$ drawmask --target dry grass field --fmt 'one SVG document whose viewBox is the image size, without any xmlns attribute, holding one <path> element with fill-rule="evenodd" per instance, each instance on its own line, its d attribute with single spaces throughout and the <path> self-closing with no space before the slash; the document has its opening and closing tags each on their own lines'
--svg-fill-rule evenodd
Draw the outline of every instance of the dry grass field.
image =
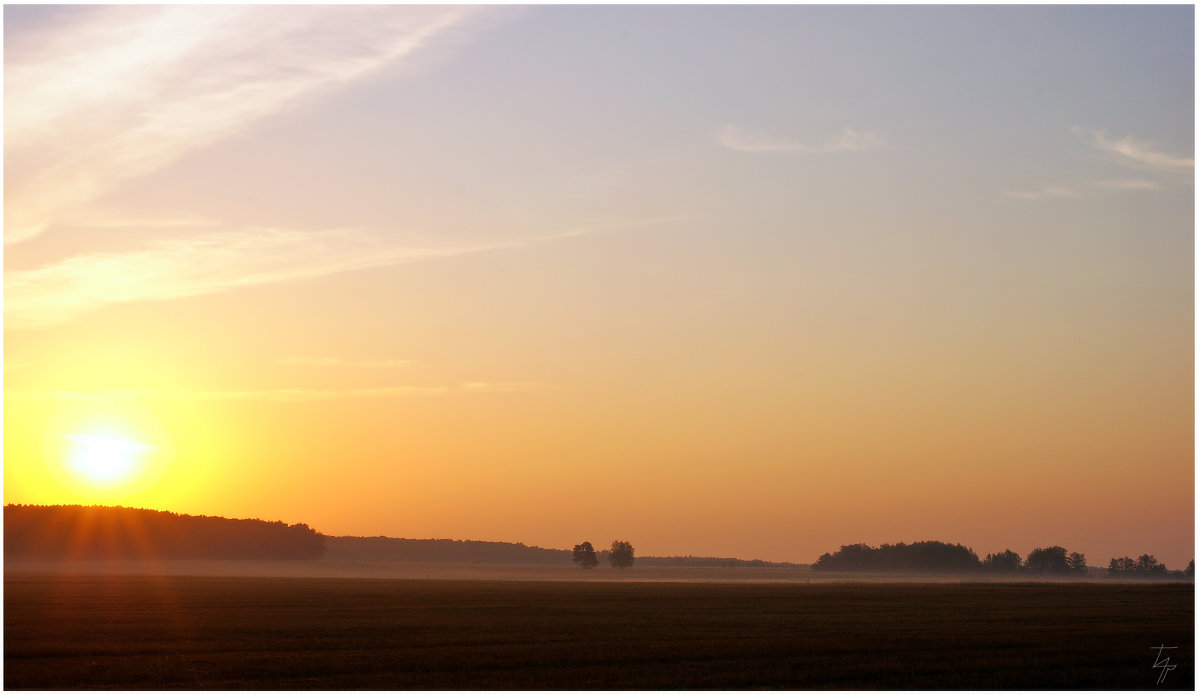
<svg viewBox="0 0 1200 695">
<path fill-rule="evenodd" d="M 1194 605 L 1192 584 L 1072 583 L 886 583 L 551 581 L 301 577 L 43 575 L 8 573 L 4 586 L 4 687 L 11 689 L 740 689 L 947 688 L 1192 689 L 1194 682 Z M 1173 666 L 1160 686 L 1154 665 L 1159 644 Z"/>
</svg>

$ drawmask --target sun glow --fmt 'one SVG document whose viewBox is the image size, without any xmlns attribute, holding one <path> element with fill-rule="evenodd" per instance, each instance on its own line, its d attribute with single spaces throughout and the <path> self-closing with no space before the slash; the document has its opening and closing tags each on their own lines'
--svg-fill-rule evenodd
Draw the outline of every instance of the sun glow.
<svg viewBox="0 0 1200 695">
<path fill-rule="evenodd" d="M 81 479 L 95 486 L 116 486 L 131 480 L 137 475 L 143 466 L 145 455 L 154 448 L 148 445 L 100 436 L 70 434 L 62 436 L 71 443 L 67 453 L 67 462 L 72 473 Z"/>
</svg>

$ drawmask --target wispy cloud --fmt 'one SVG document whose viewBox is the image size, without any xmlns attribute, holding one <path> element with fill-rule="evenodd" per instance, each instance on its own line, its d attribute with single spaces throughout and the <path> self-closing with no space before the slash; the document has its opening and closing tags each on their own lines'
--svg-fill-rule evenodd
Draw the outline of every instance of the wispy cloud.
<svg viewBox="0 0 1200 695">
<path fill-rule="evenodd" d="M 1030 190 L 1007 190 L 1004 195 L 1015 199 L 1035 201 L 1055 199 L 1083 198 L 1116 191 L 1151 191 L 1164 189 L 1164 182 L 1177 184 L 1181 183 L 1179 174 L 1191 173 L 1195 164 L 1192 158 L 1169 155 L 1156 150 L 1150 145 L 1136 141 L 1131 137 L 1116 139 L 1110 138 L 1104 130 L 1089 129 L 1072 125 L 1069 130 L 1081 142 L 1101 152 L 1111 160 L 1124 166 L 1143 171 L 1142 175 L 1150 178 L 1103 180 L 1061 185 L 1046 185 Z"/>
<path fill-rule="evenodd" d="M 1005 191 L 1006 195 L 1013 198 L 1027 200 L 1040 200 L 1060 198 L 1081 198 L 1096 195 L 1102 191 L 1143 191 L 1158 190 L 1162 188 L 1161 184 L 1148 180 L 1115 180 L 1111 181 L 1097 181 L 1071 186 L 1043 186 L 1037 189 L 1021 191 Z"/>
<path fill-rule="evenodd" d="M 340 357 L 320 356 L 288 356 L 280 359 L 280 364 L 292 366 L 317 367 L 356 367 L 374 369 L 388 369 L 411 367 L 414 361 L 405 359 L 372 360 L 346 360 Z"/>
<path fill-rule="evenodd" d="M 338 229 L 313 232 L 257 227 L 228 231 L 207 231 L 190 236 L 156 240 L 138 251 L 78 255 L 41 267 L 5 272 L 5 329 L 33 328 L 64 322 L 95 309 L 121 303 L 189 297 L 255 285 L 314 278 L 344 272 L 552 242 L 600 232 L 644 226 L 677 218 L 655 218 L 581 227 L 550 234 L 498 240 L 469 241 L 439 246 L 415 246 L 396 242 L 391 235 L 359 229 Z"/>
<path fill-rule="evenodd" d="M 885 135 L 878 131 L 872 130 L 860 131 L 848 128 L 844 128 L 827 136 L 819 142 L 808 143 L 793 139 L 749 131 L 733 125 L 727 125 L 719 133 L 717 141 L 720 145 L 734 151 L 746 153 L 800 153 L 823 152 L 856 152 L 888 149 L 890 145 Z"/>
<path fill-rule="evenodd" d="M 1038 200 L 1058 198 L 1075 198 L 1082 197 L 1083 193 L 1074 188 L 1062 186 L 1044 186 L 1034 190 L 1024 191 L 1005 191 L 1006 195 L 1013 198 L 1028 200 Z"/>
<path fill-rule="evenodd" d="M 429 396 L 442 396 L 458 394 L 506 393 L 548 390 L 549 386 L 535 382 L 492 382 L 472 381 L 446 386 L 424 386 L 402 385 L 362 388 L 334 389 L 317 389 L 295 388 L 235 390 L 114 390 L 90 391 L 55 390 L 49 391 L 28 391 L 14 390 L 5 392 L 6 397 L 17 398 L 68 400 L 189 400 L 212 401 L 314 402 L 352 399 Z"/>
<path fill-rule="evenodd" d="M 1138 142 L 1130 136 L 1118 139 L 1111 138 L 1106 131 L 1086 128 L 1079 126 L 1071 126 L 1070 130 L 1081 142 L 1110 156 L 1116 161 L 1129 167 L 1179 173 L 1190 172 L 1194 169 L 1194 158 L 1185 156 L 1173 155 L 1156 150 L 1152 144 Z"/>
<path fill-rule="evenodd" d="M 69 227 L 92 244 L 87 252 L 5 272 L 5 329 L 24 329 L 60 323 L 101 307 L 130 302 L 181 298 L 261 284 L 305 279 L 356 270 L 542 243 L 612 229 L 638 226 L 654 221 L 624 221 L 535 236 L 413 243 L 390 230 L 357 227 L 316 230 L 280 226 L 231 224 L 168 211 L 124 217 L 102 209 L 101 197 L 201 147 L 237 134 L 251 123 L 394 62 L 409 64 L 460 40 L 478 23 L 475 17 L 496 17 L 496 9 L 450 6 L 170 6 L 106 6 L 79 12 L 41 35 L 26 35 L 6 53 L 5 92 L 5 244 L 31 239 L 53 224 Z M 121 250 L 94 241 L 119 238 Z"/>
<path fill-rule="evenodd" d="M 6 244 L 28 239 L 130 179 L 153 172 L 186 153 L 236 133 L 249 124 L 310 95 L 353 80 L 390 62 L 412 55 L 438 37 L 462 24 L 476 9 L 458 6 L 208 6 L 118 6 L 81 12 L 76 22 L 37 41 L 27 41 L 5 55 Z"/>
<path fill-rule="evenodd" d="M 1095 188 L 1114 190 L 1130 190 L 1134 191 L 1159 190 L 1163 187 L 1160 183 L 1148 180 L 1117 180 L 1113 181 L 1101 181 L 1095 182 L 1089 185 Z"/>
<path fill-rule="evenodd" d="M 858 131 L 848 128 L 842 128 L 839 132 L 826 137 L 822 148 L 826 151 L 869 151 L 889 149 L 890 145 L 885 135 L 881 132 L 872 130 Z"/>
<path fill-rule="evenodd" d="M 718 143 L 727 148 L 738 152 L 755 153 L 786 153 L 809 152 L 812 148 L 797 141 L 748 131 L 733 125 L 728 125 L 722 129 L 718 137 Z"/>
</svg>

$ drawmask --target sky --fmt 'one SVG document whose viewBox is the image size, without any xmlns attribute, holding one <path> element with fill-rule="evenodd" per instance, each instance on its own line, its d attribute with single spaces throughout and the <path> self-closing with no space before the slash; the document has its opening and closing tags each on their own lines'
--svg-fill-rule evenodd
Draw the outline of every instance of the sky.
<svg viewBox="0 0 1200 695">
<path fill-rule="evenodd" d="M 4 10 L 4 503 L 111 504 L 308 524 L 326 534 L 510 541 L 555 548 L 627 538 L 640 555 L 709 555 L 808 563 L 844 544 L 944 540 L 986 553 L 1061 545 L 1104 567 L 1112 557 L 1149 553 L 1176 570 L 1194 557 L 1194 8 L 1190 6 L 6 6 Z"/>
</svg>

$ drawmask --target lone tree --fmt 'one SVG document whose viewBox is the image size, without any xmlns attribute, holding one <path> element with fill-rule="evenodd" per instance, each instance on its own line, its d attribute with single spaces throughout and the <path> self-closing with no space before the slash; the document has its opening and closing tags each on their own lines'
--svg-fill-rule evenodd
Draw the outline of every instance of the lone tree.
<svg viewBox="0 0 1200 695">
<path fill-rule="evenodd" d="M 629 542 L 620 540 L 614 540 L 611 546 L 609 556 L 609 561 L 613 568 L 624 569 L 634 564 L 634 548 Z"/>
<path fill-rule="evenodd" d="M 578 545 L 574 546 L 573 553 L 573 561 L 580 566 L 581 569 L 590 569 L 596 567 L 598 564 L 597 554 L 592 545 L 589 541 L 585 541 Z"/>
</svg>

